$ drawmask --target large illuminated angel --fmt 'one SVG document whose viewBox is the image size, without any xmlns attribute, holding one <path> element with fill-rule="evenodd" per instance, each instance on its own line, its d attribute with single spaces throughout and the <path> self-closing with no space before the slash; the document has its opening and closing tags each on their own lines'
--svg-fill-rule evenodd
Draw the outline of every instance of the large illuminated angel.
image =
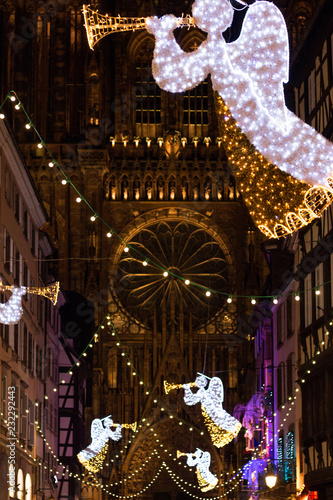
<svg viewBox="0 0 333 500">
<path fill-rule="evenodd" d="M 122 434 L 122 424 L 114 424 L 112 419 L 109 417 L 104 418 L 104 427 L 101 419 L 93 419 L 91 426 L 91 436 L 92 442 L 87 448 L 83 450 L 77 455 L 80 462 L 89 472 L 98 472 L 102 466 L 108 449 L 108 441 L 110 438 L 115 441 L 121 440 Z M 115 432 L 111 430 L 112 426 L 116 426 Z"/>
<path fill-rule="evenodd" d="M 6 303 L 0 304 L 0 323 L 8 325 L 18 323 L 21 318 L 23 313 L 23 309 L 21 304 L 22 296 L 26 294 L 27 290 L 25 287 L 10 287 L 12 295 Z"/>
<path fill-rule="evenodd" d="M 206 492 L 212 489 L 217 485 L 218 481 L 217 477 L 214 475 L 212 473 L 209 469 L 211 462 L 211 457 L 208 451 L 203 451 L 200 449 L 198 447 L 194 453 L 185 453 L 177 452 L 177 456 L 179 457 L 183 455 L 187 457 L 187 465 L 191 467 L 196 465 L 196 472 L 199 485 L 202 492 Z"/>
<path fill-rule="evenodd" d="M 233 8 L 227 0 L 196 0 L 192 8 L 192 14 L 196 25 L 207 33 L 207 38 L 195 52 L 185 53 L 176 42 L 173 32 L 178 25 L 177 19 L 171 14 L 161 18 L 151 17 L 146 20 L 146 29 L 155 36 L 156 43 L 152 67 L 154 77 L 159 86 L 170 92 L 181 92 L 192 88 L 202 82 L 210 73 L 214 89 L 225 102 L 219 112 L 222 123 L 232 118 L 255 149 L 259 157 L 263 156 L 274 167 L 296 179 L 297 189 L 305 191 L 313 186 L 327 186 L 328 199 L 332 199 L 331 181 L 326 182 L 332 172 L 333 145 L 311 127 L 295 116 L 285 105 L 283 85 L 288 81 L 289 54 L 287 29 L 282 14 L 274 4 L 266 1 L 258 1 L 248 8 L 239 38 L 231 43 L 227 43 L 221 34 L 233 23 Z M 301 211 L 286 220 L 281 215 L 290 207 L 296 211 L 292 204 L 293 186 L 286 207 L 270 220 L 270 224 L 278 222 L 292 228 L 289 233 L 301 226 L 301 220 L 307 223 L 310 216 Z M 261 176 L 262 187 L 258 185 L 256 206 L 248 199 L 254 213 L 259 206 L 269 182 L 279 184 L 273 188 L 283 192 L 285 180 L 278 183 L 275 178 L 265 179 L 267 172 Z M 248 177 L 254 174 L 259 162 L 247 162 L 247 152 L 244 146 L 244 157 L 240 161 Z M 266 215 L 257 215 L 255 223 L 269 226 Z M 252 189 L 249 182 L 248 189 L 241 190 L 244 195 Z M 236 161 L 231 161 L 232 166 L 236 168 Z"/>
<path fill-rule="evenodd" d="M 242 426 L 240 422 L 224 410 L 222 406 L 224 399 L 224 391 L 222 381 L 218 377 L 214 377 L 210 380 L 208 388 L 206 390 L 207 378 L 200 374 L 195 381 L 195 386 L 199 389 L 195 392 L 192 392 L 191 387 L 192 384 L 184 384 L 184 402 L 189 405 L 201 404 L 201 409 L 205 422 L 213 443 L 217 447 L 222 447 L 235 438 Z"/>
</svg>

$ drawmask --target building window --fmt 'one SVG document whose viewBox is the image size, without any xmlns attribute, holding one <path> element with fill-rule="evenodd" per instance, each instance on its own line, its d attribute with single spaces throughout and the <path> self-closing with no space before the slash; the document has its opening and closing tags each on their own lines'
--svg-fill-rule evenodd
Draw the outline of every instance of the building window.
<svg viewBox="0 0 333 500">
<path fill-rule="evenodd" d="M 10 170 L 6 169 L 5 174 L 5 198 L 9 205 L 11 206 L 12 196 L 12 182 Z"/>
<path fill-rule="evenodd" d="M 292 352 L 288 357 L 287 360 L 287 396 L 291 396 L 293 392 L 293 360 L 294 356 Z"/>
<path fill-rule="evenodd" d="M 13 345 L 14 351 L 17 355 L 19 352 L 19 326 L 20 325 L 16 324 L 14 326 L 14 341 Z"/>
<path fill-rule="evenodd" d="M 13 268 L 13 274 L 14 280 L 16 285 L 19 285 L 20 276 L 20 272 L 21 258 L 20 254 L 14 243 L 13 252 L 14 259 Z"/>
<path fill-rule="evenodd" d="M 12 264 L 13 264 L 12 260 L 13 243 L 8 232 L 7 231 L 5 227 L 4 230 L 4 265 L 7 272 L 12 272 Z"/>
<path fill-rule="evenodd" d="M 17 475 L 17 498 L 20 500 L 24 500 L 25 496 L 24 487 L 25 489 L 24 480 L 24 475 L 22 469 L 19 469 Z"/>
<path fill-rule="evenodd" d="M 49 426 L 49 415 L 48 400 L 45 400 L 44 403 L 44 411 L 45 423 L 48 428 Z"/>
<path fill-rule="evenodd" d="M 21 387 L 20 402 L 21 411 L 20 422 L 21 429 L 20 430 L 20 436 L 23 440 L 27 439 L 27 435 L 28 429 L 27 430 L 28 422 L 28 414 L 27 410 L 29 409 L 28 406 L 28 398 L 26 394 L 23 392 L 25 391 L 23 387 Z"/>
<path fill-rule="evenodd" d="M 28 435 L 28 443 L 30 447 L 34 446 L 35 442 L 35 406 L 29 399 L 28 407 L 29 405 L 29 416 Z"/>
<path fill-rule="evenodd" d="M 23 286 L 28 286 L 28 277 L 29 273 L 27 265 L 24 261 L 23 264 Z M 27 294 L 24 296 L 25 300 L 28 300 Z"/>
<path fill-rule="evenodd" d="M 32 500 L 33 496 L 32 483 L 31 476 L 28 472 L 26 475 L 25 484 L 25 500 Z M 34 444 L 30 445 L 33 446 Z"/>
<path fill-rule="evenodd" d="M 23 335 L 22 354 L 22 361 L 25 366 L 27 365 L 27 361 L 28 353 L 27 355 L 28 343 L 28 334 L 27 327 L 24 323 L 23 328 Z"/>
<path fill-rule="evenodd" d="M 284 384 L 283 375 L 283 369 L 284 367 L 282 363 L 280 363 L 277 369 L 277 405 L 278 407 L 281 406 L 284 401 L 284 389 L 283 382 Z"/>
<path fill-rule="evenodd" d="M 92 73 L 89 78 L 88 87 L 88 105 L 89 123 L 93 125 L 99 125 L 99 94 L 100 90 L 99 79 L 97 73 Z"/>
<path fill-rule="evenodd" d="M 36 243 L 37 239 L 36 237 L 37 235 L 36 230 L 34 226 L 32 226 L 31 233 L 31 247 L 32 253 L 35 257 L 36 253 Z"/>
<path fill-rule="evenodd" d="M 157 85 L 153 77 L 151 68 L 152 50 L 150 39 L 144 46 L 141 43 L 141 47 L 136 57 L 136 86 L 135 90 L 136 106 L 136 135 L 142 137 L 154 137 L 161 133 L 161 90 Z"/>
<path fill-rule="evenodd" d="M 16 186 L 14 186 L 14 214 L 16 219 L 19 224 L 20 221 L 20 195 Z"/>
<path fill-rule="evenodd" d="M 208 134 L 208 83 L 206 79 L 204 82 L 183 94 L 183 134 L 191 138 L 196 137 L 203 137 Z"/>
<path fill-rule="evenodd" d="M 276 319 L 276 333 L 277 343 L 277 347 L 279 347 L 281 346 L 283 342 L 282 325 L 282 306 L 280 306 L 277 312 Z"/>
<path fill-rule="evenodd" d="M 1 386 L 1 408 L 2 418 L 5 419 L 6 419 L 7 415 L 7 378 L 4 374 L 2 377 Z"/>
<path fill-rule="evenodd" d="M 9 325 L 2 324 L 1 331 L 1 335 L 2 339 L 7 343 L 5 344 L 9 344 Z"/>
<path fill-rule="evenodd" d="M 70 26 L 70 44 L 71 52 L 73 55 L 80 51 L 81 47 L 81 32 L 83 24 L 82 21 L 82 16 L 81 11 L 76 12 L 74 9 L 71 9 L 70 14 L 71 23 Z"/>
<path fill-rule="evenodd" d="M 294 475 L 293 471 L 294 471 L 295 448 L 295 439 L 294 432 L 290 430 L 287 434 L 286 439 L 286 458 L 285 479 L 287 483 L 293 481 Z"/>
<path fill-rule="evenodd" d="M 33 360 L 34 344 L 31 333 L 29 333 L 28 342 L 28 367 L 31 372 L 33 371 Z"/>
<path fill-rule="evenodd" d="M 278 465 L 278 469 L 283 478 L 284 476 L 284 438 L 285 437 L 281 436 L 278 438 L 277 453 Z"/>
<path fill-rule="evenodd" d="M 37 344 L 36 349 L 36 373 L 38 377 L 42 379 L 42 350 Z"/>
</svg>

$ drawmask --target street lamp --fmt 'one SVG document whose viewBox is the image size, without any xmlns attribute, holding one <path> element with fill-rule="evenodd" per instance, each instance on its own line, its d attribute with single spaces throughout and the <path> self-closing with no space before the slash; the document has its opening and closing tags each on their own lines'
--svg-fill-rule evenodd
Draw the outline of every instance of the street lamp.
<svg viewBox="0 0 333 500">
<path fill-rule="evenodd" d="M 270 489 L 274 487 L 276 485 L 277 477 L 274 472 L 273 468 L 270 462 L 269 462 L 267 466 L 267 475 L 265 476 L 265 480 L 266 484 Z"/>
<path fill-rule="evenodd" d="M 271 473 L 267 474 L 265 478 L 266 485 L 270 488 L 272 488 L 276 485 L 277 477 L 272 471 Z"/>
</svg>

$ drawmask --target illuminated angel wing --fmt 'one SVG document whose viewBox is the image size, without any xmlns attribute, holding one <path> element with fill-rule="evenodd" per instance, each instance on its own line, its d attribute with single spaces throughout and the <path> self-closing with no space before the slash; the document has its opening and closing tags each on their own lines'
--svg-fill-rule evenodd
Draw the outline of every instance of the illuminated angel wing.
<svg viewBox="0 0 333 500">
<path fill-rule="evenodd" d="M 100 419 L 95 419 L 92 421 L 91 428 L 91 438 L 94 439 L 98 438 L 102 433 L 104 429 L 102 423 Z"/>
<path fill-rule="evenodd" d="M 209 388 L 207 389 L 208 393 L 213 401 L 218 402 L 218 404 L 222 404 L 222 403 L 224 399 L 224 390 L 222 380 L 217 377 L 213 377 L 210 382 L 209 384 Z"/>
<path fill-rule="evenodd" d="M 283 86 L 289 79 L 289 49 L 287 28 L 282 14 L 274 4 L 266 1 L 259 1 L 250 6 L 244 19 L 241 34 L 237 40 L 227 45 L 227 50 L 230 61 L 234 69 L 246 73 L 251 80 L 256 92 L 264 108 L 272 112 L 276 118 L 285 120 L 285 104 Z"/>
</svg>

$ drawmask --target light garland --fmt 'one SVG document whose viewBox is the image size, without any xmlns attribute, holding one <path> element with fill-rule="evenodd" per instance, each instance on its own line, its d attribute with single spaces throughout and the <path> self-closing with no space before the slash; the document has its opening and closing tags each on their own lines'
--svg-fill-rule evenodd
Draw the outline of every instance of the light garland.
<svg viewBox="0 0 333 500">
<path fill-rule="evenodd" d="M 284 103 L 283 84 L 288 81 L 288 66 L 289 62 L 288 35 L 283 16 L 275 5 L 265 1 L 257 2 L 250 6 L 244 20 L 241 34 L 235 42 L 227 44 L 220 34 L 232 24 L 233 10 L 228 0 L 196 0 L 192 7 L 194 22 L 199 28 L 208 33 L 208 37 L 194 53 L 184 53 L 176 42 L 173 33 L 177 26 L 177 19 L 171 15 L 164 16 L 160 19 L 148 17 L 145 28 L 157 38 L 152 67 L 154 77 L 159 86 L 170 92 L 181 92 L 193 88 L 211 74 L 213 87 L 226 102 L 227 108 L 219 122 L 230 120 L 229 109 L 249 142 L 257 150 L 248 155 L 248 148 L 238 143 L 233 130 L 231 135 L 223 137 L 238 157 L 238 170 L 246 170 L 247 177 L 242 190 L 253 194 L 250 205 L 250 210 L 257 225 L 267 236 L 280 237 L 292 232 L 319 215 L 333 199 L 332 183 L 328 179 L 331 174 L 332 144 L 288 110 Z M 262 211 L 266 201 L 270 201 L 272 188 L 276 193 L 276 199 L 283 198 L 283 204 L 273 200 L 271 210 L 276 211 L 274 220 L 266 218 L 270 212 Z M 288 174 L 281 183 L 278 178 L 270 175 L 276 169 L 275 165 Z M 259 187 L 251 186 L 251 175 L 261 170 Z M 266 162 L 260 170 L 258 161 L 254 161 L 253 154 Z M 298 189 L 290 204 L 290 194 L 296 184 Z M 329 187 L 323 188 L 319 185 L 327 183 Z M 231 160 L 233 155 L 229 150 Z M 232 160 L 232 166 L 237 162 Z"/>
<path fill-rule="evenodd" d="M 64 182 L 72 187 L 78 196 L 79 199 L 85 203 L 88 209 L 92 212 L 95 219 L 101 221 L 106 227 L 108 231 L 106 235 L 108 238 L 115 234 L 128 250 L 134 252 L 142 261 L 143 265 L 150 265 L 161 271 L 161 273 L 167 273 L 166 276 L 171 275 L 176 278 L 185 282 L 186 278 L 177 275 L 169 270 L 165 269 L 149 259 L 133 246 L 128 244 L 115 230 L 111 228 L 93 208 L 76 187 L 69 178 L 61 166 L 53 156 L 51 152 L 41 137 L 27 113 L 22 103 L 18 98 L 14 91 L 10 91 L 1 105 L 0 110 L 1 110 L 8 99 L 14 102 L 18 99 L 21 109 L 27 118 L 30 128 L 33 129 L 39 139 L 52 159 L 49 163 L 50 168 L 56 167 L 64 178 Z M 263 296 L 234 295 L 229 292 L 224 292 L 208 288 L 192 281 L 191 281 L 190 285 L 195 287 L 204 293 L 208 297 L 214 293 L 226 296 L 228 303 L 232 302 L 233 298 L 252 298 L 254 304 L 257 299 L 269 300 L 272 299 L 278 300 L 289 295 L 293 295 L 295 300 L 299 300 L 304 293 L 309 290 L 315 290 L 318 286 L 304 290 L 301 292 L 293 292 L 289 294 L 282 294 L 278 296 L 267 295 Z M 303 210 L 303 215 L 305 222 L 308 223 L 310 219 Z M 1 112 L 0 118 L 4 119 L 5 115 Z M 318 287 L 320 287 L 332 281 L 327 281 Z M 267 236 L 273 236 L 270 231 Z M 279 231 L 279 236 L 281 236 L 283 232 Z M 284 231 L 283 226 L 279 228 Z M 312 216 L 315 217 L 314 213 Z"/>
<path fill-rule="evenodd" d="M 207 451 L 202 451 L 198 447 L 194 453 L 189 453 L 177 452 L 177 457 L 183 456 L 187 456 L 187 466 L 191 467 L 195 466 L 199 486 L 202 492 L 206 492 L 210 490 L 215 488 L 218 483 L 217 477 L 213 475 L 209 469 L 211 461 L 211 454 Z"/>
<path fill-rule="evenodd" d="M 122 435 L 122 427 L 130 428 L 135 431 L 136 429 L 136 424 L 114 424 L 112 419 L 108 416 L 103 419 L 93 419 L 91 426 L 91 434 L 92 442 L 86 449 L 81 451 L 77 456 L 80 462 L 88 471 L 96 473 L 102 468 L 108 449 L 108 440 L 111 439 L 117 441 L 121 439 Z M 111 426 L 116 426 L 116 431 L 111 431 Z M 104 423 L 102 423 L 104 419 Z"/>
<path fill-rule="evenodd" d="M 198 389 L 194 394 L 191 389 L 191 384 L 184 384 L 184 402 L 188 405 L 194 405 L 201 402 L 201 408 L 205 423 L 211 437 L 213 444 L 217 447 L 222 447 L 235 438 L 242 426 L 240 422 L 224 410 L 222 406 L 224 395 L 223 383 L 218 377 L 214 377 L 210 380 L 208 389 L 204 389 L 207 384 L 207 377 L 200 374 L 195 381 L 196 386 Z"/>
</svg>

